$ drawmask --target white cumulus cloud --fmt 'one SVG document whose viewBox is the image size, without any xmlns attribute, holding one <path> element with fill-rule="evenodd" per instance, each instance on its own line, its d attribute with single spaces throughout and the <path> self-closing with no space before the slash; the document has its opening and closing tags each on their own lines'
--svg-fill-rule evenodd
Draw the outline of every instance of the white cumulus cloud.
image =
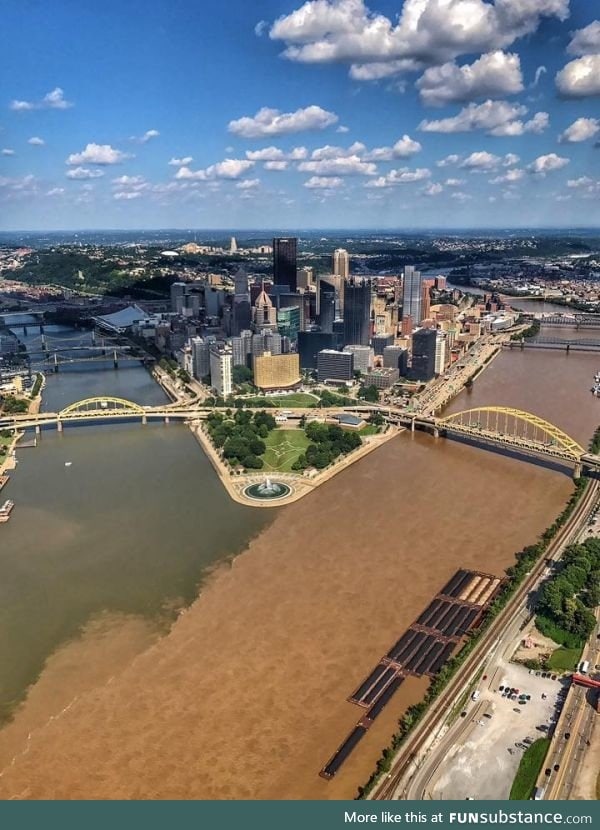
<svg viewBox="0 0 600 830">
<path fill-rule="evenodd" d="M 140 136 L 137 137 L 132 135 L 131 140 L 135 141 L 139 143 L 146 143 L 153 138 L 160 136 L 160 132 L 155 129 L 150 129 Z"/>
<path fill-rule="evenodd" d="M 74 106 L 72 102 L 68 101 L 64 98 L 64 92 L 60 87 L 56 87 L 45 95 L 42 99 L 37 101 L 15 100 L 11 101 L 9 108 L 14 111 L 21 112 L 29 111 L 39 109 L 58 109 L 63 110 Z"/>
<path fill-rule="evenodd" d="M 537 113 L 533 118 L 526 122 L 522 121 L 522 116 L 526 115 L 528 111 L 524 105 L 518 104 L 512 104 L 506 101 L 494 101 L 490 99 L 480 104 L 472 103 L 462 109 L 457 115 L 437 120 L 425 120 L 419 125 L 419 129 L 426 132 L 447 133 L 456 133 L 480 130 L 486 131 L 490 135 L 501 136 L 521 135 L 525 132 L 540 132 L 547 127 L 549 121 L 547 113 Z"/>
<path fill-rule="evenodd" d="M 260 179 L 256 178 L 252 179 L 245 179 L 240 181 L 236 184 L 236 188 L 243 190 L 247 190 L 257 188 L 260 184 Z"/>
<path fill-rule="evenodd" d="M 188 166 L 182 166 L 175 175 L 175 178 L 179 180 L 184 179 L 204 181 L 214 179 L 238 179 L 253 167 L 256 162 L 246 159 L 226 159 L 203 169 L 192 171 Z"/>
<path fill-rule="evenodd" d="M 138 191 L 118 191 L 113 194 L 113 198 L 116 200 L 130 200 L 139 198 L 142 194 Z"/>
<path fill-rule="evenodd" d="M 497 176 L 489 181 L 493 184 L 508 183 L 514 183 L 521 180 L 525 175 L 525 171 L 521 168 L 512 168 L 505 173 Z"/>
<path fill-rule="evenodd" d="M 193 161 L 193 157 L 189 156 L 180 158 L 172 157 L 167 165 L 180 167 L 181 166 L 187 166 Z"/>
<path fill-rule="evenodd" d="M 436 196 L 441 194 L 444 190 L 443 186 L 439 183 L 430 183 L 425 187 L 421 189 L 420 193 L 425 196 L 431 197 Z"/>
<path fill-rule="evenodd" d="M 501 164 L 502 160 L 499 156 L 490 153 L 486 151 L 475 151 L 462 161 L 460 165 L 462 168 L 475 171 L 489 171 L 495 169 Z"/>
<path fill-rule="evenodd" d="M 304 187 L 311 189 L 323 189 L 336 188 L 342 186 L 344 180 L 340 177 L 313 176 L 304 183 Z"/>
<path fill-rule="evenodd" d="M 363 161 L 357 154 L 330 158 L 329 157 L 300 162 L 297 168 L 302 172 L 309 172 L 324 176 L 349 175 L 375 175 L 377 171 L 376 165 L 372 162 Z"/>
<path fill-rule="evenodd" d="M 425 180 L 431 176 L 431 171 L 426 168 L 419 168 L 412 170 L 405 168 L 393 169 L 384 175 L 365 183 L 365 187 L 374 188 L 385 188 L 403 184 L 407 184 Z"/>
<path fill-rule="evenodd" d="M 370 9 L 363 0 L 310 0 L 289 14 L 278 17 L 269 31 L 270 38 L 285 43 L 283 56 L 290 60 L 308 63 L 354 63 L 353 76 L 374 63 L 389 64 L 403 60 L 437 64 L 452 60 L 460 55 L 487 52 L 507 47 L 517 39 L 536 30 L 542 18 L 552 16 L 564 21 L 569 13 L 569 0 L 427 0 L 405 0 L 398 18 L 393 20 Z"/>
<path fill-rule="evenodd" d="M 554 153 L 549 153 L 551 154 L 542 155 L 537 158 L 530 164 L 528 169 L 533 173 L 541 176 L 545 176 L 548 173 L 562 168 L 569 164 L 570 159 L 559 156 Z"/>
<path fill-rule="evenodd" d="M 437 161 L 436 166 L 440 167 L 444 167 L 456 165 L 460 162 L 461 158 L 458 154 L 450 154 L 444 158 Z"/>
<path fill-rule="evenodd" d="M 310 130 L 321 130 L 333 125 L 339 120 L 337 115 L 316 105 L 312 105 L 292 112 L 284 113 L 278 110 L 266 107 L 261 108 L 253 117 L 245 116 L 229 122 L 228 128 L 231 133 L 247 138 L 281 135 Z"/>
<path fill-rule="evenodd" d="M 600 53 L 586 55 L 569 62 L 556 75 L 556 86 L 563 97 L 587 97 L 600 95 Z"/>
<path fill-rule="evenodd" d="M 574 32 L 571 40 L 567 48 L 567 53 L 580 56 L 588 54 L 600 53 L 600 19 L 592 22 L 587 26 Z"/>
<path fill-rule="evenodd" d="M 283 171 L 287 169 L 288 165 L 288 161 L 284 160 L 272 160 L 264 162 L 264 169 L 274 171 Z"/>
<path fill-rule="evenodd" d="M 4 149 L 0 150 L 0 155 L 5 156 L 13 156 L 16 154 L 15 153 L 14 149 L 10 148 L 2 148 Z"/>
<path fill-rule="evenodd" d="M 69 155 L 65 164 L 74 165 L 88 164 L 109 165 L 120 163 L 131 156 L 107 144 L 102 145 L 94 143 L 88 143 L 83 151 Z"/>
<path fill-rule="evenodd" d="M 459 66 L 454 62 L 448 62 L 442 65 L 428 68 L 416 83 L 423 101 L 426 105 L 441 106 L 451 102 L 471 101 L 476 98 L 499 97 L 520 92 L 524 88 L 519 56 L 511 53 L 505 53 L 499 50 L 483 55 L 473 63 Z"/>
<path fill-rule="evenodd" d="M 300 160 L 307 157 L 309 151 L 304 147 L 297 147 L 288 152 L 283 151 L 282 149 L 274 146 L 270 146 L 256 151 L 246 151 L 246 157 L 253 161 L 269 161 L 292 160 Z"/>
<path fill-rule="evenodd" d="M 45 145 L 45 141 L 41 138 L 37 136 L 32 137 L 28 139 L 28 144 L 35 146 L 43 146 Z"/>
<path fill-rule="evenodd" d="M 66 172 L 66 176 L 71 179 L 81 180 L 97 178 L 104 176 L 104 172 L 100 170 L 84 168 L 80 166 Z"/>
<path fill-rule="evenodd" d="M 600 130 L 600 119 L 594 118 L 580 117 L 573 122 L 561 135 L 558 139 L 562 142 L 570 142 L 572 143 L 584 141 L 594 137 Z"/>
</svg>

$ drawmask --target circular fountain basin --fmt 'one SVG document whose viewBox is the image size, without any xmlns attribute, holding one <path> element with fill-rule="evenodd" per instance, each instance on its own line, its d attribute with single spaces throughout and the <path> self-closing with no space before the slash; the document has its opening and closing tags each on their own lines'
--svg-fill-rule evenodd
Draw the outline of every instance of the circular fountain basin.
<svg viewBox="0 0 600 830">
<path fill-rule="evenodd" d="M 292 492 L 292 488 L 283 482 L 275 481 L 256 483 L 249 485 L 243 490 L 243 494 L 247 497 L 252 499 L 264 501 L 268 500 L 272 501 L 286 497 Z"/>
</svg>

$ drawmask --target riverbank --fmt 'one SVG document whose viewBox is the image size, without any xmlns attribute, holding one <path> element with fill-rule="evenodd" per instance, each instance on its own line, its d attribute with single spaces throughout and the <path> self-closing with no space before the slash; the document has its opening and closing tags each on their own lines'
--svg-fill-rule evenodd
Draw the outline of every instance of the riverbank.
<svg viewBox="0 0 600 830">
<path fill-rule="evenodd" d="M 9 441 L 6 456 L 0 456 L 0 476 L 10 470 L 15 470 L 17 463 L 15 452 L 18 442 L 22 437 L 24 432 L 15 432 Z"/>
<path fill-rule="evenodd" d="M 0 780 L 0 797 L 41 798 L 354 798 L 357 786 L 368 777 L 400 714 L 423 697 L 428 680 L 409 678 L 335 779 L 327 783 L 318 777 L 319 770 L 357 720 L 357 707 L 346 700 L 378 658 L 416 617 L 459 566 L 499 575 L 513 560 L 513 552 L 547 525 L 572 486 L 569 480 L 542 469 L 451 442 L 434 442 L 429 436 L 404 432 L 386 444 L 386 452 L 372 453 L 329 480 L 317 494 L 289 505 L 232 561 L 215 570 L 190 608 L 177 619 L 170 632 L 102 687 L 82 694 L 65 713 L 33 733 L 27 752 L 6 765 Z M 196 540 L 203 534 L 205 492 L 195 488 Z M 435 501 L 435 493 L 451 493 L 453 497 Z M 498 515 L 503 516 L 503 533 L 497 533 Z M 171 516 L 172 529 L 182 516 Z"/>
<path fill-rule="evenodd" d="M 389 426 L 385 432 L 362 438 L 363 442 L 356 450 L 338 459 L 334 464 L 322 471 L 311 474 L 274 473 L 270 477 L 287 485 L 292 491 L 280 498 L 269 500 L 259 500 L 248 496 L 244 493 L 251 484 L 263 484 L 265 480 L 265 473 L 252 473 L 232 474 L 214 447 L 201 421 L 195 421 L 190 426 L 194 435 L 210 461 L 218 477 L 231 499 L 240 504 L 251 507 L 266 508 L 280 507 L 297 501 L 310 493 L 315 489 L 383 445 L 404 430 Z"/>
</svg>

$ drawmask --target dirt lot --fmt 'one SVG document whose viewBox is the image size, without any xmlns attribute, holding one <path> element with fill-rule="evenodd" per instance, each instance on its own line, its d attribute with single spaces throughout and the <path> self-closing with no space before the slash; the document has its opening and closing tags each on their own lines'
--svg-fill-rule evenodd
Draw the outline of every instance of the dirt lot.
<svg viewBox="0 0 600 830">
<path fill-rule="evenodd" d="M 474 798 L 487 800 L 508 798 L 523 751 L 515 746 L 526 738 L 536 739 L 544 735 L 535 728 L 543 724 L 550 724 L 561 682 L 530 674 L 527 668 L 507 662 L 492 680 L 493 685 L 480 685 L 481 698 L 475 703 L 470 701 L 466 708 L 470 723 L 460 740 L 439 769 L 430 787 L 431 798 L 444 800 Z M 531 700 L 524 706 L 502 696 L 497 687 L 508 684 L 531 696 Z M 489 719 L 485 713 L 493 715 Z"/>
</svg>

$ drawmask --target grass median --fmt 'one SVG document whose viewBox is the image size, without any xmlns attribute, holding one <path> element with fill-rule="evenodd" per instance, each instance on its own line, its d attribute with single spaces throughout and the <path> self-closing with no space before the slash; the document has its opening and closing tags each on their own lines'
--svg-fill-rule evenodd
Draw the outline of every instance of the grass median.
<svg viewBox="0 0 600 830">
<path fill-rule="evenodd" d="M 513 783 L 510 794 L 510 800 L 529 800 L 531 797 L 535 788 L 536 782 L 544 762 L 550 743 L 550 738 L 540 738 L 528 747 L 522 758 Z"/>
</svg>

